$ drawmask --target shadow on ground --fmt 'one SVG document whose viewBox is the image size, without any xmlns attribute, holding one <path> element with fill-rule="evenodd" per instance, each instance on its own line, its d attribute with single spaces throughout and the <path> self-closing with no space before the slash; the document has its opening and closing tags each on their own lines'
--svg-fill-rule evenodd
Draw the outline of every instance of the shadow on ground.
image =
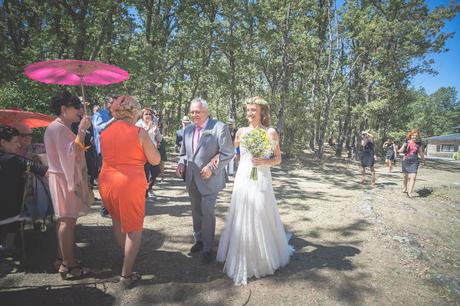
<svg viewBox="0 0 460 306">
<path fill-rule="evenodd" d="M 86 302 L 89 302 L 89 305 L 93 305 L 106 306 L 113 305 L 115 301 L 114 297 L 97 288 L 79 286 L 81 287 L 55 288 L 48 288 L 44 287 L 4 292 L 0 291 L 0 300 L 3 305 L 13 306 L 36 305 L 50 305 L 61 306 L 59 305 L 72 306 L 82 305 Z"/>
</svg>

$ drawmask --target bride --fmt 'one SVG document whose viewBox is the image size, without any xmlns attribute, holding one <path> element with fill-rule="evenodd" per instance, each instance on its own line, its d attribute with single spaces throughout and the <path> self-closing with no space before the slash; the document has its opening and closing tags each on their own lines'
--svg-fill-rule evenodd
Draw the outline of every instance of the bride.
<svg viewBox="0 0 460 306">
<path fill-rule="evenodd" d="M 229 277 L 233 279 L 235 285 L 246 285 L 248 279 L 254 276 L 259 278 L 269 274 L 273 274 L 275 270 L 288 264 L 290 255 L 294 252 L 292 246 L 288 245 L 288 239 L 281 222 L 273 190 L 270 167 L 281 164 L 281 153 L 279 143 L 279 137 L 275 129 L 269 128 L 270 122 L 268 103 L 262 97 L 254 97 L 245 100 L 244 106 L 249 126 L 238 129 L 235 139 L 235 147 L 240 146 L 241 154 L 240 163 L 235 178 L 233 191 L 229 210 L 219 244 L 217 255 L 217 260 L 224 263 L 224 270 Z M 257 128 L 265 129 L 272 145 L 273 153 L 271 159 L 252 158 L 241 141 L 246 134 Z M 253 166 L 257 167 L 257 180 L 250 179 L 250 174 Z"/>
</svg>

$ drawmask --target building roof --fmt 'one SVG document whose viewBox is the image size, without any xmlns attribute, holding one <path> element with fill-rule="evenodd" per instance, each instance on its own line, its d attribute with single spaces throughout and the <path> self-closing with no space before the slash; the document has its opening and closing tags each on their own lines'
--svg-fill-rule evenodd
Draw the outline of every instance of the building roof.
<svg viewBox="0 0 460 306">
<path fill-rule="evenodd" d="M 460 141 L 460 133 L 456 133 L 447 135 L 440 136 L 436 136 L 428 138 L 426 139 L 428 140 L 445 141 Z"/>
</svg>

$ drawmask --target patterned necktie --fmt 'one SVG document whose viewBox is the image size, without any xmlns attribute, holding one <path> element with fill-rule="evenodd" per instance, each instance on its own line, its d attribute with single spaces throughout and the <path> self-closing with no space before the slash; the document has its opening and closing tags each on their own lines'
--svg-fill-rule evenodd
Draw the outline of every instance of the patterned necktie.
<svg viewBox="0 0 460 306">
<path fill-rule="evenodd" d="M 195 129 L 195 132 L 193 138 L 193 150 L 194 154 L 197 148 L 200 137 L 200 132 L 201 134 L 202 127 L 201 127 L 197 125 Z"/>
</svg>

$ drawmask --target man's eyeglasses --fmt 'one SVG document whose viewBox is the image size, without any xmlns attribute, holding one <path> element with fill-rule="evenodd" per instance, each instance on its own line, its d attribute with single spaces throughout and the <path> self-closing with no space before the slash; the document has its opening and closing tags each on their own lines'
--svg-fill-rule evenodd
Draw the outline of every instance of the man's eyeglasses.
<svg viewBox="0 0 460 306">
<path fill-rule="evenodd" d="M 22 137 L 31 137 L 34 135 L 31 133 L 20 133 L 19 135 Z"/>
</svg>

